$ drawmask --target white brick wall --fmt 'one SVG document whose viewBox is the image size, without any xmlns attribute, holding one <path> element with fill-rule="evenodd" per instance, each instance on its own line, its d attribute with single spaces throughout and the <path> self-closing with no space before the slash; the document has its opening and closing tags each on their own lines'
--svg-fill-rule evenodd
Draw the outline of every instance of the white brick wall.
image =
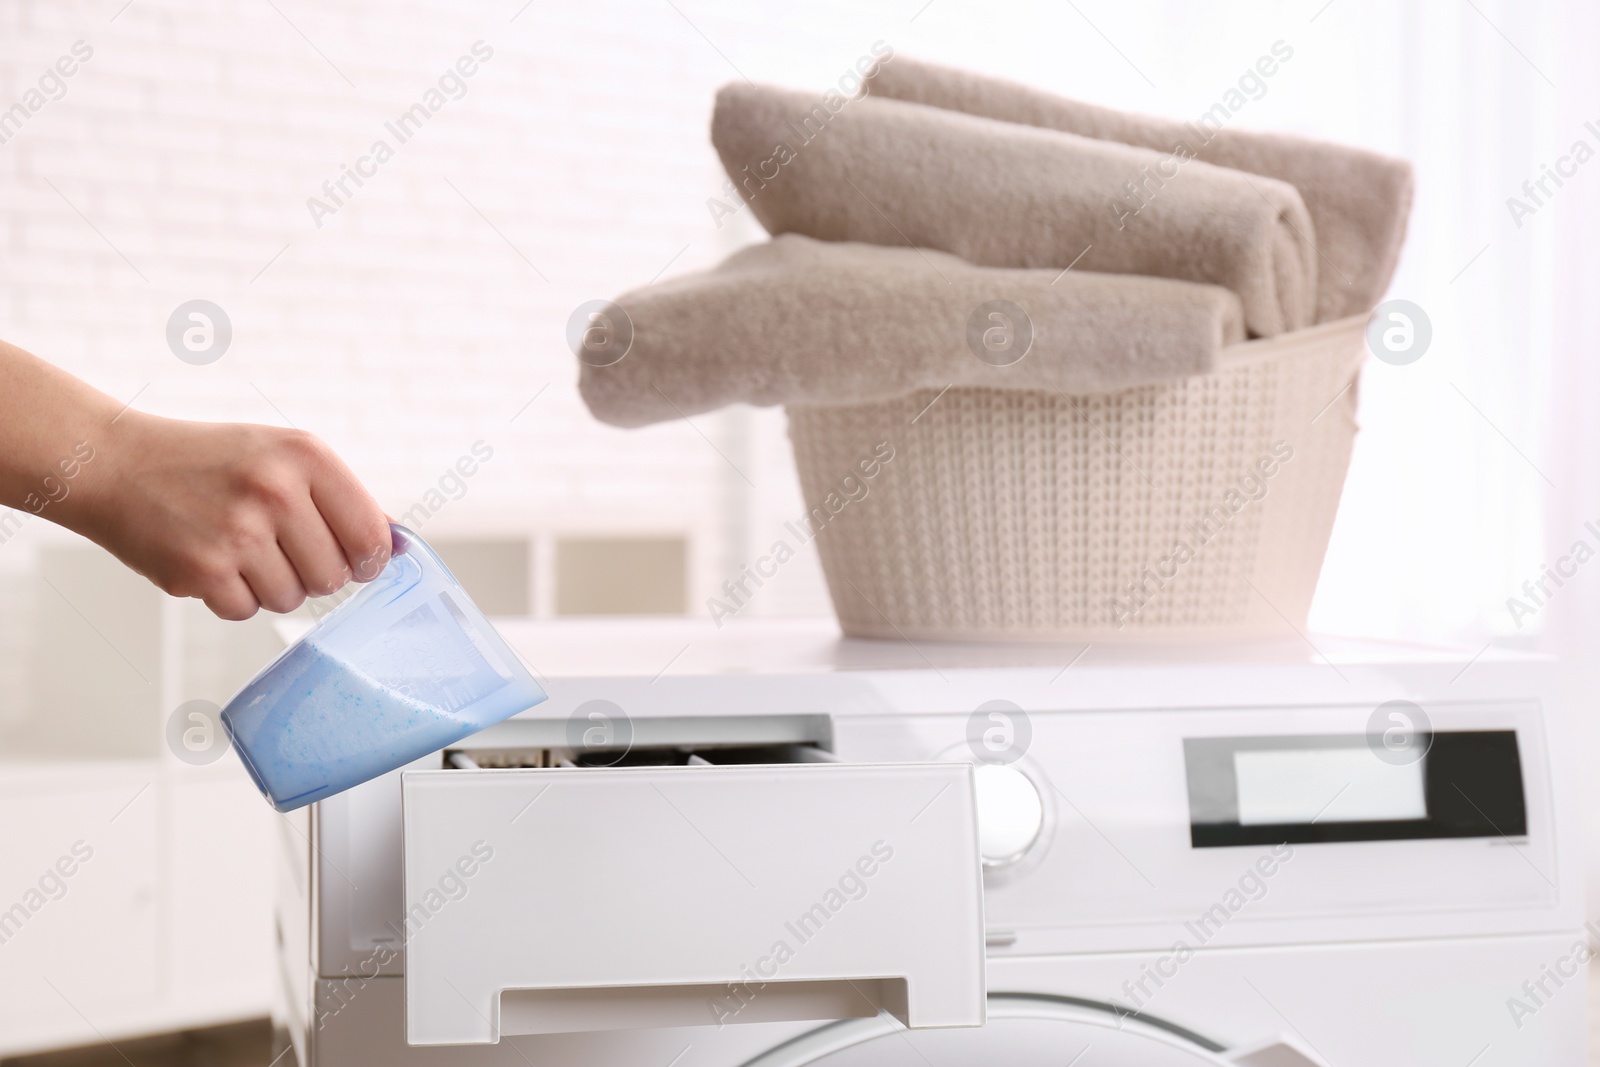
<svg viewBox="0 0 1600 1067">
<path fill-rule="evenodd" d="M 409 509 L 476 440 L 490 444 L 495 456 L 429 524 L 429 533 L 523 534 L 546 546 L 555 533 L 635 531 L 691 535 L 691 605 L 699 605 L 800 503 L 778 412 L 729 412 L 695 422 L 760 487 L 753 493 L 698 431 L 683 424 L 624 433 L 593 422 L 576 395 L 574 361 L 563 342 L 566 319 L 578 303 L 711 263 L 761 233 L 747 217 L 718 230 L 703 205 L 722 180 L 706 132 L 714 88 L 738 75 L 716 48 L 738 55 L 753 76 L 821 85 L 872 42 L 853 14 L 788 28 L 779 42 L 729 0 L 674 7 L 623 2 L 556 5 L 346 2 L 149 0 L 66 3 L 19 1 L 0 5 L 0 112 L 17 102 L 81 39 L 94 53 L 0 148 L 0 334 L 149 412 L 204 419 L 292 423 L 326 437 L 396 516 Z M 0 724 L 27 718 L 28 664 L 36 658 L 34 546 L 64 536 L 40 521 L 0 549 Z M 197 368 L 178 361 L 165 346 L 165 320 L 180 302 L 212 299 L 232 318 L 233 344 L 219 362 Z M 481 39 L 494 52 L 413 138 L 400 145 L 386 128 Z M 397 152 L 319 229 L 305 203 L 382 136 Z M 754 606 L 753 611 L 827 611 L 815 559 L 803 560 Z"/>
<path fill-rule="evenodd" d="M 448 464 L 480 438 L 496 450 L 465 496 L 439 515 L 437 529 L 684 529 L 700 535 L 695 579 L 713 587 L 734 555 L 723 532 L 751 526 L 750 508 L 775 499 L 785 514 L 800 510 L 775 414 L 710 416 L 696 421 L 711 439 L 752 432 L 768 444 L 748 454 L 760 498 L 728 493 L 726 462 L 688 425 L 624 433 L 594 424 L 578 401 L 562 328 L 575 305 L 674 272 L 703 267 L 758 233 L 748 221 L 718 231 L 702 205 L 721 179 L 705 134 L 713 89 L 737 74 L 669 4 L 532 5 L 510 22 L 520 5 L 305 3 L 203 3 L 138 0 L 118 15 L 116 4 L 11 3 L 0 9 L 0 108 L 20 98 L 52 61 L 83 39 L 94 55 L 0 150 L 0 333 L 147 410 L 193 418 L 291 422 L 325 436 L 397 515 L 429 488 Z M 165 349 L 164 322 L 176 304 L 200 296 L 222 305 L 234 324 L 233 346 L 217 364 L 191 368 Z M 480 39 L 495 52 L 406 144 L 384 129 Z M 305 203 L 381 137 L 397 153 L 318 229 Z M 693 23 L 724 44 L 753 29 L 727 4 L 697 7 Z M 838 52 L 839 67 L 871 41 L 844 36 L 816 53 Z M 790 607 L 823 608 L 813 570 L 811 589 Z"/>
<path fill-rule="evenodd" d="M 759 490 L 751 493 L 693 427 L 673 425 L 626 433 L 594 424 L 578 401 L 562 328 L 573 307 L 670 273 L 702 268 L 760 233 L 746 213 L 718 231 L 704 207 L 722 181 L 705 131 L 715 87 L 740 76 L 821 90 L 881 38 L 901 51 L 973 66 L 1117 106 L 1182 115 L 1202 109 L 1275 37 L 1294 41 L 1297 60 L 1243 122 L 1329 136 L 1417 156 L 1424 185 L 1399 287 L 1438 308 L 1436 327 L 1474 368 L 1473 395 L 1500 395 L 1506 432 L 1535 452 L 1539 390 L 1461 338 L 1492 335 L 1483 322 L 1462 323 L 1456 295 L 1472 285 L 1470 305 L 1508 335 L 1536 316 L 1518 258 L 1496 252 L 1453 289 L 1444 284 L 1502 218 L 1501 195 L 1544 149 L 1546 122 L 1476 121 L 1472 109 L 1431 107 L 1417 71 L 1441 69 L 1444 87 L 1470 78 L 1418 44 L 1410 17 L 1374 0 L 1346 0 L 1319 17 L 1258 1 L 1200 15 L 1175 0 L 1140 5 L 821 0 L 803 5 L 731 0 L 501 0 L 485 3 L 272 0 L 81 0 L 0 3 L 0 110 L 8 107 L 81 38 L 95 54 L 0 152 L 0 333 L 152 412 L 212 419 L 290 420 L 329 439 L 392 511 L 408 508 L 474 440 L 491 443 L 496 456 L 437 520 L 439 531 L 689 530 L 700 537 L 692 576 L 697 604 L 800 506 L 777 413 L 728 413 L 695 420 L 719 446 L 739 443 Z M 1460 411 L 1440 361 L 1399 383 L 1371 374 L 1363 394 L 1380 414 L 1363 437 L 1349 500 L 1372 515 L 1404 505 L 1434 534 L 1471 523 L 1473 508 L 1458 497 L 1425 500 L 1390 456 L 1418 451 L 1437 469 L 1491 470 L 1493 500 L 1513 505 L 1529 492 L 1515 459 Z M 1323 618 L 1377 629 L 1460 628 L 1499 593 L 1444 578 L 1469 566 L 1466 547 L 1422 575 L 1387 553 L 1373 580 L 1364 523 L 1340 524 Z M 495 56 L 319 230 L 305 205 L 480 38 Z M 176 304 L 200 296 L 220 303 L 234 321 L 234 347 L 218 364 L 191 368 L 166 351 L 163 325 Z M 1521 61 L 1469 11 L 1452 24 L 1513 103 L 1544 91 Z M 820 610 L 825 604 L 810 557 L 786 591 L 766 590 L 755 610 Z M 1490 13 L 1546 62 L 1549 25 L 1497 2 Z M 1478 546 L 1507 558 L 1538 538 L 1535 518 Z M 1495 159 L 1494 188 L 1469 189 L 1454 176 L 1481 173 L 1480 155 Z M 1415 384 L 1433 417 L 1395 416 Z M 1418 442 L 1407 428 L 1442 420 L 1450 431 Z"/>
</svg>

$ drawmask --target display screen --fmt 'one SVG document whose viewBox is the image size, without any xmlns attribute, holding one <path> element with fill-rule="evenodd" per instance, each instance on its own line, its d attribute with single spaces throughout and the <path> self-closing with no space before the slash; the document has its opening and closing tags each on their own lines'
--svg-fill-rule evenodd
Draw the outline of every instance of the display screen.
<svg viewBox="0 0 1600 1067">
<path fill-rule="evenodd" d="M 1249 750 L 1233 753 L 1239 824 L 1250 825 L 1352 821 L 1383 821 L 1427 818 L 1423 760 L 1398 765 L 1383 761 L 1364 745 L 1357 747 Z"/>
<path fill-rule="evenodd" d="M 1470 837 L 1522 837 L 1528 832 L 1517 736 L 1514 730 L 1437 732 L 1427 736 L 1414 759 L 1396 760 L 1391 753 L 1375 750 L 1363 735 L 1331 735 L 1189 738 L 1184 740 L 1192 845 L 1198 848 L 1245 845 Z"/>
</svg>

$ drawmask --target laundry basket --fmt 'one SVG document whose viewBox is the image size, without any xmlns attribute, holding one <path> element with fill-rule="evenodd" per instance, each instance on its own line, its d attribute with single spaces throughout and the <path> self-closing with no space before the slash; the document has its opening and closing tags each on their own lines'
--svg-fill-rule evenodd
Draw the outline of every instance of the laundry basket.
<svg viewBox="0 0 1600 1067">
<path fill-rule="evenodd" d="M 962 640 L 1289 636 L 1303 628 L 1329 538 L 1356 434 L 1356 383 L 1364 356 L 1364 316 L 1227 348 L 1215 373 L 1111 394 L 1083 395 L 967 387 L 927 390 L 881 403 L 788 407 L 790 433 L 812 528 L 841 627 L 850 636 Z"/>
</svg>

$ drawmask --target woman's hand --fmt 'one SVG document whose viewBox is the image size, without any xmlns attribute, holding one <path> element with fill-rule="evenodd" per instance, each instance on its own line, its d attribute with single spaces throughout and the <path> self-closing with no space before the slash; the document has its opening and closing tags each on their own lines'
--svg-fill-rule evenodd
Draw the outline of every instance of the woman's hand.
<svg viewBox="0 0 1600 1067">
<path fill-rule="evenodd" d="M 110 426 L 61 509 L 60 521 L 97 542 L 170 595 L 202 599 L 217 616 L 235 621 L 251 617 L 259 606 L 278 613 L 294 610 L 309 596 L 328 595 L 352 580 L 366 581 L 376 577 L 390 558 L 391 536 L 386 515 L 331 449 L 309 433 L 259 425 L 191 422 L 159 418 L 129 410 Z"/>
<path fill-rule="evenodd" d="M 39 515 L 95 541 L 171 595 L 202 599 L 218 616 L 235 621 L 251 617 L 259 607 L 289 612 L 310 596 L 330 594 L 348 582 L 374 579 L 389 560 L 391 537 L 385 513 L 332 451 L 310 434 L 260 425 L 192 422 L 161 418 L 133 411 L 49 363 L 0 340 L 0 505 Z"/>
</svg>

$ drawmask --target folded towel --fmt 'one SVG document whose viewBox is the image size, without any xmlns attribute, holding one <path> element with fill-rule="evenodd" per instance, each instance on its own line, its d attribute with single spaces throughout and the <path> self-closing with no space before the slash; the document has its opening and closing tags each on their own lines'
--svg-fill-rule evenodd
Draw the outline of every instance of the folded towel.
<svg viewBox="0 0 1600 1067">
<path fill-rule="evenodd" d="M 712 270 L 639 289 L 616 300 L 631 324 L 631 345 L 617 362 L 581 363 L 580 393 L 596 419 L 629 428 L 708 411 L 730 404 L 845 404 L 892 398 L 920 389 L 964 385 L 1059 391 L 1078 395 L 1113 391 L 1211 371 L 1222 346 L 1244 338 L 1238 297 L 1221 287 L 1139 276 L 977 267 L 939 251 L 824 242 L 790 234 L 738 252 Z M 1001 300 L 1022 309 L 1022 318 L 1004 306 L 981 306 Z"/>
<path fill-rule="evenodd" d="M 942 249 L 984 266 L 1087 270 L 1156 276 L 1221 285 L 1239 295 L 1249 332 L 1268 337 L 1312 322 L 1317 268 L 1310 218 L 1293 185 L 1195 161 L 1174 169 L 1167 155 L 1152 150 L 875 97 L 818 100 L 806 94 L 739 83 L 718 92 L 711 137 L 727 171 L 769 233 L 795 232 L 818 238 Z M 1122 198 L 1137 185 L 1147 190 L 1142 209 L 1133 212 Z M 1169 177 L 1150 178 L 1166 165 Z"/>
<path fill-rule="evenodd" d="M 1315 226 L 1315 241 L 1322 259 L 1318 275 L 1316 322 L 1369 312 L 1387 289 L 1397 264 L 1413 196 L 1413 174 L 1408 162 L 1367 151 L 1284 134 L 1215 128 L 1222 121 L 1210 111 L 1195 124 L 1131 114 L 1068 99 L 1003 80 L 897 56 L 879 63 L 864 80 L 864 92 L 880 96 L 1168 152 L 1179 150 L 1210 163 L 1288 182 L 1297 188 Z"/>
</svg>

